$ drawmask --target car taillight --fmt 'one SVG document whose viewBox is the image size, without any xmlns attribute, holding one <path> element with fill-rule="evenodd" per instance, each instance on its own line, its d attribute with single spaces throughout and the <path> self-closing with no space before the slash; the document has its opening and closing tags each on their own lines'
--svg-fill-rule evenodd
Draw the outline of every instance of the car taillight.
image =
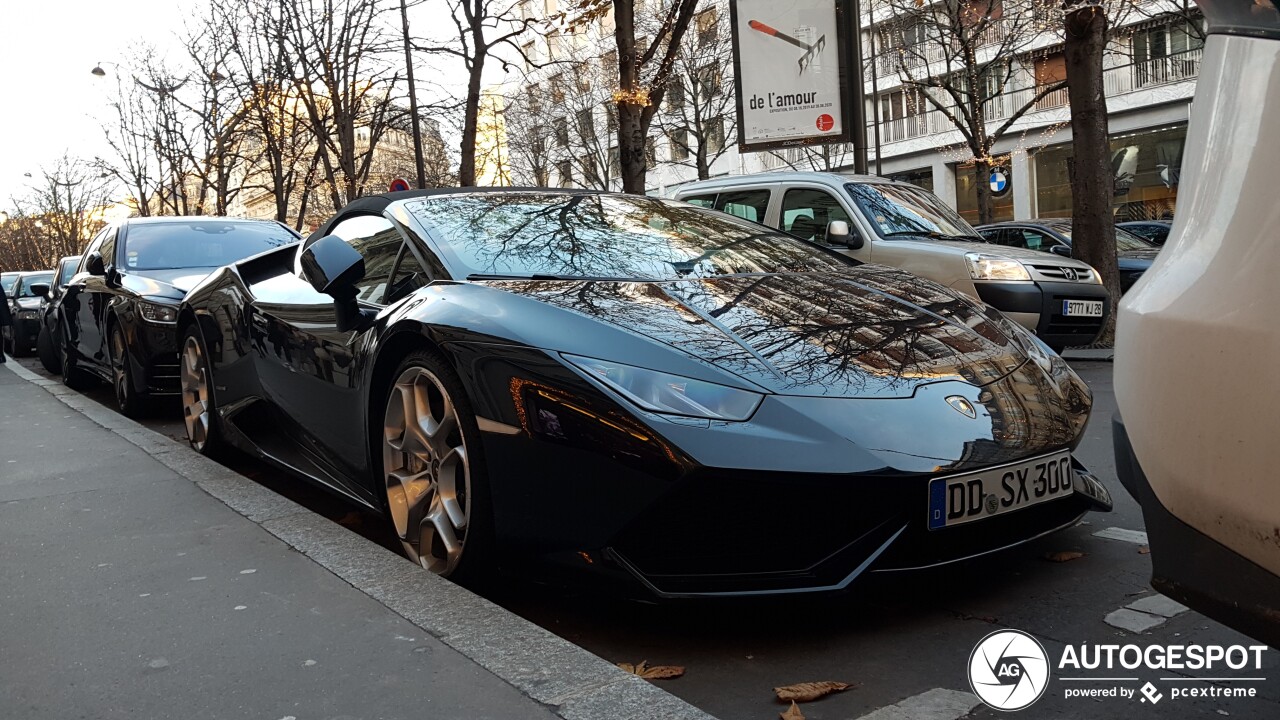
<svg viewBox="0 0 1280 720">
<path fill-rule="evenodd" d="M 1276 10 L 1280 0 L 1195 0 L 1205 15 L 1208 33 L 1243 35 L 1280 39 L 1280 11 Z"/>
</svg>

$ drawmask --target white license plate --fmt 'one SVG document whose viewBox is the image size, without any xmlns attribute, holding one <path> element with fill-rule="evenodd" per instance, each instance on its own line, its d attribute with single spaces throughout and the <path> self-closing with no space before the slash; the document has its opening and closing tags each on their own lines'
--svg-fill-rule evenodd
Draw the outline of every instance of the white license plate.
<svg viewBox="0 0 1280 720">
<path fill-rule="evenodd" d="M 1099 300 L 1063 300 L 1063 312 L 1064 316 L 1073 317 L 1103 317 L 1103 302 Z"/>
<path fill-rule="evenodd" d="M 928 526 L 930 530 L 945 528 L 993 517 L 1068 495 L 1074 492 L 1070 452 L 1064 451 L 1032 460 L 966 474 L 930 480 L 929 489 L 929 515 Z"/>
</svg>

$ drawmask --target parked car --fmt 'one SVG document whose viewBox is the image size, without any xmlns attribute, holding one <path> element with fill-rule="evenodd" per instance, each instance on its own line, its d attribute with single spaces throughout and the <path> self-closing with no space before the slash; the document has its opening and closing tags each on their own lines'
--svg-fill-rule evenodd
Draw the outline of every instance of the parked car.
<svg viewBox="0 0 1280 720">
<path fill-rule="evenodd" d="M 482 573 L 494 563 L 538 559 L 622 579 L 661 597 L 839 590 L 865 571 L 918 568 L 991 552 L 1072 525 L 1088 510 L 1110 509 L 1108 493 L 1072 455 L 1090 414 L 1091 392 L 1066 364 L 1021 327 L 959 292 L 890 267 L 869 264 L 737 218 L 665 199 L 585 191 L 464 189 L 397 193 L 355 200 L 297 248 L 283 248 L 222 268 L 192 289 L 179 310 L 184 417 L 191 445 L 207 455 L 231 444 L 386 515 L 410 559 L 452 578 Z M 761 532 L 787 518 L 798 523 L 785 533 Z"/>
<path fill-rule="evenodd" d="M 46 370 L 52 373 L 60 373 L 62 366 L 62 345 L 60 327 L 61 301 L 68 283 L 77 270 L 82 256 L 69 256 L 61 259 L 50 285 L 46 288 L 34 289 L 42 298 L 38 312 L 39 324 L 37 342 L 37 354 Z"/>
<path fill-rule="evenodd" d="M 206 216 L 131 218 L 105 227 L 90 243 L 61 301 L 60 330 L 63 342 L 63 380 L 73 387 L 93 378 L 112 383 L 119 409 L 127 415 L 137 414 L 148 397 L 178 394 L 178 342 L 176 327 L 178 305 L 188 289 L 217 267 L 269 249 L 298 242 L 300 236 L 280 223 Z"/>
<path fill-rule="evenodd" d="M 1118 474 L 1129 492 L 1141 503 L 1151 547 L 1152 584 L 1157 590 L 1273 647 L 1280 647 L 1280 486 L 1274 471 L 1275 428 L 1280 427 L 1280 377 L 1268 370 L 1280 341 L 1274 310 L 1280 302 L 1280 248 L 1275 241 L 1277 206 L 1274 189 L 1280 172 L 1280 145 L 1274 142 L 1276 100 L 1280 102 L 1280 18 L 1274 3 L 1201 2 L 1208 34 L 1188 131 L 1177 222 L 1148 279 L 1125 299 L 1120 311 L 1114 373 L 1119 414 L 1113 423 Z"/>
<path fill-rule="evenodd" d="M 1172 223 L 1163 221 L 1130 221 L 1118 223 L 1115 225 L 1157 246 L 1163 246 L 1172 228 Z"/>
<path fill-rule="evenodd" d="M 678 188 L 676 199 L 720 210 L 818 243 L 860 260 L 898 267 L 986 302 L 1032 331 L 1054 350 L 1094 342 L 1110 310 L 1110 300 L 1096 273 L 1084 262 L 1025 249 L 991 247 L 962 217 L 931 193 L 916 186 L 875 177 L 830 173 L 790 172 L 728 177 L 691 183 Z M 831 233 L 834 224 L 847 233 Z"/>
<path fill-rule="evenodd" d="M 983 226 L 977 229 L 990 242 L 1004 246 L 1045 250 L 1067 257 L 1071 256 L 1071 218 L 1049 218 L 1002 222 Z M 1117 226 L 1115 231 L 1117 250 L 1117 259 L 1122 294 L 1128 291 L 1151 266 L 1158 253 L 1158 248 L 1145 240 Z"/>
<path fill-rule="evenodd" d="M 4 341 L 4 351 L 15 357 L 22 357 L 35 350 L 38 331 L 38 310 L 42 297 L 35 292 L 33 285 L 47 285 L 51 280 L 53 275 L 52 271 L 20 272 L 8 294 L 13 325 Z"/>
</svg>

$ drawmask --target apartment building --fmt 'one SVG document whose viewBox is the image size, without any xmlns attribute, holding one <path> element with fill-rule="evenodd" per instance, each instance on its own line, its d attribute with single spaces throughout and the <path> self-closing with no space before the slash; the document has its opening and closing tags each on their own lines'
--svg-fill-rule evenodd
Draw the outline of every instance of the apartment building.
<svg viewBox="0 0 1280 720">
<path fill-rule="evenodd" d="M 977 182 L 990 182 L 995 220 L 1070 216 L 1072 155 L 1070 117 L 1061 49 L 1061 16 L 1036 0 L 969 0 L 970 10 L 985 17 L 972 61 L 985 67 L 979 82 L 990 86 L 982 105 L 985 124 L 996 129 L 1014 118 L 987 154 L 997 164 L 989 177 L 977 178 L 970 149 L 950 113 L 925 97 L 945 98 L 945 88 L 923 88 L 931 77 L 946 85 L 948 72 L 956 73 L 954 41 L 927 16 L 928 5 L 909 0 L 863 0 L 862 30 L 869 162 L 873 171 L 929 188 L 971 220 L 978 220 Z M 1115 171 L 1115 209 L 1118 219 L 1170 218 L 1175 211 L 1187 122 L 1203 48 L 1203 23 L 1193 6 L 1177 0 L 1142 0 L 1113 9 L 1114 25 L 1104 72 Z M 529 39 L 524 49 L 537 64 L 510 110 L 526 117 L 514 123 L 508 113 L 508 132 L 521 132 L 512 149 L 513 165 L 519 168 L 520 143 L 544 150 L 543 175 L 524 178 L 525 182 L 619 189 L 610 89 L 616 80 L 611 20 L 607 17 L 576 34 Z M 705 175 L 712 176 L 784 169 L 850 171 L 853 166 L 852 148 L 844 145 L 741 154 L 735 147 L 732 63 L 727 59 L 690 68 L 674 81 L 650 135 L 649 193 L 666 194 L 698 177 L 698 163 L 689 160 L 705 142 Z M 689 47 L 712 46 L 730 33 L 728 0 L 707 2 L 690 33 Z M 551 15 L 560 11 L 557 0 L 525 0 L 525 12 Z M 637 0 L 638 11 L 659 6 L 662 0 Z"/>
</svg>

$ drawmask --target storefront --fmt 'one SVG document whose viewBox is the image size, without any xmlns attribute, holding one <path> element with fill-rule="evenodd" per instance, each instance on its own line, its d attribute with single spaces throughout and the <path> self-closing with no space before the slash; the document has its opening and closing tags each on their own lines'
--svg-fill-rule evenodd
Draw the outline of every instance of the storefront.
<svg viewBox="0 0 1280 720">
<path fill-rule="evenodd" d="M 1014 184 L 1016 180 L 1009 166 L 992 167 L 990 175 L 982 179 L 990 185 L 992 193 L 992 222 L 1014 220 Z M 977 191 L 977 184 L 979 180 L 975 172 L 975 166 L 971 164 L 960 164 L 955 167 L 957 211 L 972 225 L 980 224 Z"/>
<path fill-rule="evenodd" d="M 1111 142 L 1114 183 L 1114 212 L 1117 221 L 1138 220 L 1171 220 L 1174 214 L 1182 159 L 1186 136 L 1186 125 L 1173 126 L 1113 136 Z M 1038 217 L 1069 217 L 1072 209 L 1071 179 L 1073 168 L 1072 145 L 1060 145 L 1040 150 L 1034 156 L 1037 213 Z"/>
<path fill-rule="evenodd" d="M 886 175 L 888 179 L 912 184 L 922 188 L 930 192 L 934 191 L 934 181 L 932 168 L 925 168 L 917 170 Z"/>
</svg>

